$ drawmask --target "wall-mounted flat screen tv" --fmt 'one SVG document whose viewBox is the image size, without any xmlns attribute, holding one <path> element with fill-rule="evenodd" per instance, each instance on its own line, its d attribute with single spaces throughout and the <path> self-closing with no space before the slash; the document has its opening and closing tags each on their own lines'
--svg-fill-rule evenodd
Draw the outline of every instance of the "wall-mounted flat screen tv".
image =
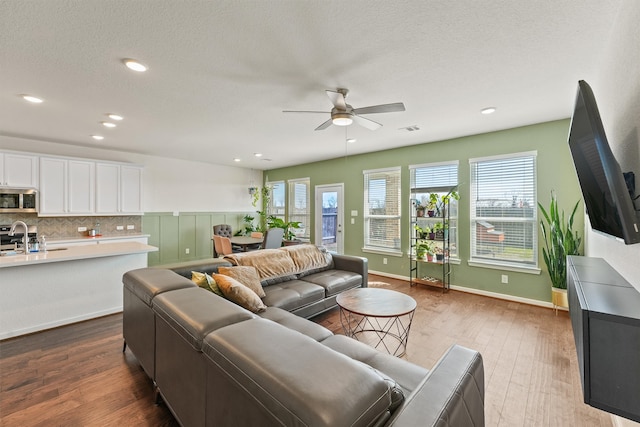
<svg viewBox="0 0 640 427">
<path fill-rule="evenodd" d="M 587 212 L 592 229 L 623 240 L 627 244 L 640 243 L 640 214 L 635 210 L 632 191 L 633 186 L 628 186 L 619 165 L 612 152 L 605 134 L 600 115 L 592 89 L 586 82 L 581 80 L 578 84 L 578 88 L 568 141 L 582 192 Z"/>
</svg>

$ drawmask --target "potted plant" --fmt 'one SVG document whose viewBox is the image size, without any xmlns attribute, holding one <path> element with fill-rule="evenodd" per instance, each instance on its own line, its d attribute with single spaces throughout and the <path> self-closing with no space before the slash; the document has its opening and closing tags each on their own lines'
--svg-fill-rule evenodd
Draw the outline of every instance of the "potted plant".
<svg viewBox="0 0 640 427">
<path fill-rule="evenodd" d="M 416 246 L 415 250 L 415 254 L 417 259 L 424 259 L 426 253 L 426 249 L 424 244 L 422 243 L 418 243 Z"/>
<path fill-rule="evenodd" d="M 431 231 L 430 227 L 427 225 L 423 227 L 421 227 L 421 226 L 417 224 L 413 226 L 416 231 L 416 237 L 422 239 L 426 239 Z"/>
<path fill-rule="evenodd" d="M 267 217 L 267 222 L 268 228 L 281 228 L 285 230 L 284 235 L 284 243 L 291 242 L 297 241 L 296 236 L 293 230 L 301 228 L 301 223 L 296 221 L 292 221 L 286 222 L 280 218 L 271 215 Z"/>
<path fill-rule="evenodd" d="M 444 260 L 444 253 L 441 247 L 436 247 L 435 250 L 436 261 L 439 262 L 443 262 Z"/>
<path fill-rule="evenodd" d="M 250 235 L 252 231 L 253 232 L 257 230 L 253 222 L 255 218 L 251 215 L 248 214 L 243 216 L 243 223 L 242 228 L 241 228 L 234 233 L 235 236 L 243 236 Z"/>
<path fill-rule="evenodd" d="M 434 248 L 432 243 L 428 243 L 428 246 L 426 250 L 426 258 L 428 262 L 432 262 L 433 260 L 434 252 Z"/>
<path fill-rule="evenodd" d="M 566 259 L 568 255 L 579 255 L 579 248 L 582 240 L 577 231 L 573 230 L 574 217 L 579 204 L 579 199 L 575 205 L 567 221 L 565 218 L 565 213 L 558 208 L 557 200 L 555 192 L 551 191 L 551 200 L 548 212 L 538 201 L 538 206 L 543 216 L 544 221 L 540 219 L 540 226 L 544 240 L 543 255 L 546 266 L 552 282 L 552 302 L 554 306 L 568 307 L 566 291 L 566 265 L 567 267 Z"/>
<path fill-rule="evenodd" d="M 416 258 L 419 259 L 424 259 L 426 255 L 432 252 L 432 249 L 430 243 L 425 241 L 420 241 L 416 246 Z"/>
<path fill-rule="evenodd" d="M 436 215 L 436 211 L 438 207 L 438 203 L 439 197 L 437 193 L 430 193 L 429 198 L 426 205 L 427 214 L 429 217 L 433 217 Z"/>
<path fill-rule="evenodd" d="M 441 222 L 437 222 L 439 223 L 434 224 L 433 229 L 435 240 L 446 240 L 448 231 L 448 228 L 445 223 Z"/>
<path fill-rule="evenodd" d="M 419 217 L 424 217 L 425 211 L 425 206 L 421 204 L 421 202 L 416 200 L 414 203 L 415 204 L 416 212 L 416 216 Z"/>
</svg>

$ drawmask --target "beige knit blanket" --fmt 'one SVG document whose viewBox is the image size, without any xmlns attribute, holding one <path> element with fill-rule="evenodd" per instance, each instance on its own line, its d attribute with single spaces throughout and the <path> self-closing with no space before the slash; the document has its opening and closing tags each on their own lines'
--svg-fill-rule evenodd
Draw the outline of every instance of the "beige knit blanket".
<svg viewBox="0 0 640 427">
<path fill-rule="evenodd" d="M 261 281 L 267 279 L 296 274 L 308 270 L 323 267 L 327 265 L 327 259 L 324 253 L 314 245 L 310 244 L 289 246 L 277 249 L 266 249 L 240 253 L 236 253 L 225 256 L 225 259 L 235 265 L 242 266 L 253 266 L 257 271 Z"/>
</svg>

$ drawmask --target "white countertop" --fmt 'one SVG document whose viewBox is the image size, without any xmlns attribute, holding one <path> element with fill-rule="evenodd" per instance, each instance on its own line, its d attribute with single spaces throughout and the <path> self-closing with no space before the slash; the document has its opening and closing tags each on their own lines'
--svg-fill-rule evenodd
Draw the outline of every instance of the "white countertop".
<svg viewBox="0 0 640 427">
<path fill-rule="evenodd" d="M 127 235 L 104 235 L 89 237 L 91 236 L 81 237 L 73 237 L 57 239 L 47 239 L 47 244 L 52 244 L 58 246 L 61 244 L 72 243 L 80 243 L 84 242 L 89 243 L 96 241 L 98 242 L 102 241 L 117 240 L 136 239 L 143 238 L 147 238 L 151 235 L 145 234 L 129 234 Z"/>
<path fill-rule="evenodd" d="M 116 242 L 112 243 L 104 242 L 100 244 L 95 244 L 71 246 L 63 250 L 52 250 L 44 252 L 31 253 L 27 255 L 20 254 L 16 255 L 0 256 L 0 268 L 22 266 L 38 264 L 86 259 L 123 255 L 145 253 L 157 251 L 157 247 L 152 246 L 138 242 Z M 122 240 L 122 235 L 117 238 Z M 107 238 L 101 238 L 104 240 L 110 240 Z M 55 243 L 60 243 L 60 241 L 55 241 Z"/>
</svg>

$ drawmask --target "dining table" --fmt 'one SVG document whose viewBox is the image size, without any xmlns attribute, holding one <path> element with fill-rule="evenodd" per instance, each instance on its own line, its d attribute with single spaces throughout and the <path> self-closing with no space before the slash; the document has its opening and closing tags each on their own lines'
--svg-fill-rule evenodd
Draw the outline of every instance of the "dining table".
<svg viewBox="0 0 640 427">
<path fill-rule="evenodd" d="M 234 236 L 230 238 L 230 240 L 232 245 L 238 246 L 245 252 L 252 249 L 252 247 L 260 245 L 264 242 L 262 238 L 258 238 L 247 236 Z"/>
</svg>

